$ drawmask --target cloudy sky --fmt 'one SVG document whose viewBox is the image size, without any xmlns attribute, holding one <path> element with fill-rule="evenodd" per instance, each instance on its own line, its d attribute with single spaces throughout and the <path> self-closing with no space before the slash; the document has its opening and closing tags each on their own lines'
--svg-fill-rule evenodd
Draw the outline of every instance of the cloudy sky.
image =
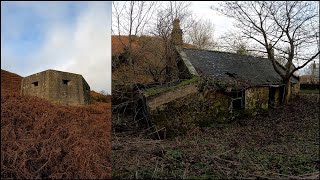
<svg viewBox="0 0 320 180">
<path fill-rule="evenodd" d="M 1 2 L 1 69 L 7 70 L 22 76 L 27 76 L 48 69 L 52 69 L 82 74 L 90 86 L 92 90 L 99 91 L 103 90 L 111 94 L 111 2 Z"/>
<path fill-rule="evenodd" d="M 228 31 L 234 29 L 233 26 L 234 20 L 218 13 L 210 8 L 211 6 L 218 7 L 219 5 L 222 1 L 199 1 L 195 2 L 192 2 L 191 4 L 191 8 L 193 12 L 197 17 L 199 19 L 207 20 L 211 21 L 214 25 L 215 30 L 214 33 L 214 37 L 219 37 Z"/>
</svg>

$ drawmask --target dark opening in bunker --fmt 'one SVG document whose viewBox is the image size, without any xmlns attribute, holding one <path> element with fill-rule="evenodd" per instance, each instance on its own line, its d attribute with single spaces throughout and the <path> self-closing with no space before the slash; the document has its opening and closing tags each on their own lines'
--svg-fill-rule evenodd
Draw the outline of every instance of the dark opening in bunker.
<svg viewBox="0 0 320 180">
<path fill-rule="evenodd" d="M 68 85 L 70 81 L 71 80 L 62 80 L 63 82 L 63 84 Z"/>
<path fill-rule="evenodd" d="M 32 83 L 34 86 L 38 86 L 38 81 Z"/>
</svg>

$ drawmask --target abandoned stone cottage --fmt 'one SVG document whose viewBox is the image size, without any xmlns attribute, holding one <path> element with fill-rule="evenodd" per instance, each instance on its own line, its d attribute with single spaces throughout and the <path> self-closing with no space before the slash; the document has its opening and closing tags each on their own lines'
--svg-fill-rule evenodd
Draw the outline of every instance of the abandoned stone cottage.
<svg viewBox="0 0 320 180">
<path fill-rule="evenodd" d="M 172 40 L 175 47 L 177 56 L 175 64 L 178 70 L 177 75 L 182 81 L 174 85 L 147 89 L 144 93 L 144 100 L 151 118 L 159 128 L 181 129 L 185 124 L 187 127 L 190 122 L 200 125 L 205 125 L 213 121 L 224 122 L 234 119 L 240 112 L 254 113 L 258 110 L 264 110 L 270 107 L 276 107 L 281 104 L 284 93 L 284 85 L 281 78 L 273 68 L 272 63 L 269 59 L 254 57 L 225 52 L 182 48 L 182 32 L 179 26 L 179 21 L 175 19 L 172 35 Z M 291 94 L 295 95 L 299 93 L 299 78 L 295 76 L 291 78 L 292 89 Z"/>
<path fill-rule="evenodd" d="M 79 74 L 72 73 L 59 71 L 50 69 L 45 71 L 34 74 L 23 78 L 21 85 L 21 95 L 30 95 L 35 96 L 46 99 L 52 102 L 61 104 L 70 105 L 84 105 L 90 103 L 90 87 L 83 77 Z"/>
</svg>

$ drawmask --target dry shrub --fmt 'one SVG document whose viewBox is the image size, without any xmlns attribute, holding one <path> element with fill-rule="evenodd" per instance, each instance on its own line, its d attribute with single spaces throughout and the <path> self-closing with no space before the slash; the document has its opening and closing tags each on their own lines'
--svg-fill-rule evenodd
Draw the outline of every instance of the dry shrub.
<svg viewBox="0 0 320 180">
<path fill-rule="evenodd" d="M 26 96 L 22 96 L 14 90 L 4 87 L 14 87 L 1 85 L 1 178 L 16 178 L 20 179 L 31 178 L 67 178 L 71 179 L 78 178 L 84 179 L 111 178 L 111 103 L 96 103 L 86 106 L 70 106 L 54 105 L 47 101 L 36 97 Z M 5 82 L 12 82 L 9 79 Z"/>
<path fill-rule="evenodd" d="M 107 95 L 95 92 L 96 91 L 91 91 L 90 93 L 91 99 L 93 103 L 98 102 L 111 102 L 111 95 Z"/>
</svg>

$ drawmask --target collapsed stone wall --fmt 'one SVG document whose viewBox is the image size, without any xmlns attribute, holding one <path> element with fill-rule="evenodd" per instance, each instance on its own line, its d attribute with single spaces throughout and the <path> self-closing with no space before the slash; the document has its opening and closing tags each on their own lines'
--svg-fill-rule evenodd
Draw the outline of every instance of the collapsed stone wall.
<svg viewBox="0 0 320 180">
<path fill-rule="evenodd" d="M 177 87 L 176 89 L 149 96 L 145 96 L 146 103 L 150 117 L 156 128 L 162 132 L 166 132 L 167 136 L 176 135 L 180 133 L 183 133 L 189 129 L 194 126 L 207 126 L 213 122 L 224 122 L 230 120 L 232 115 L 230 112 L 230 107 L 231 99 L 227 96 L 220 92 L 214 91 L 204 93 L 199 91 L 198 92 L 197 83 L 192 83 L 184 86 Z"/>
<path fill-rule="evenodd" d="M 157 129 L 163 129 L 167 131 L 168 135 L 172 134 L 176 134 L 183 133 L 189 129 L 194 126 L 207 126 L 214 122 L 224 122 L 231 118 L 230 115 L 231 115 L 229 110 L 230 98 L 219 93 L 211 93 L 206 96 L 213 96 L 211 97 L 206 97 L 199 93 L 192 93 L 194 94 L 189 94 L 183 98 L 181 98 L 171 101 L 164 106 L 161 107 L 161 109 L 155 109 L 149 112 L 151 113 L 153 122 L 156 124 Z"/>
<path fill-rule="evenodd" d="M 213 123 L 223 123 L 233 121 L 238 115 L 245 114 L 249 115 L 257 111 L 268 109 L 269 101 L 269 87 L 252 87 L 245 90 L 245 94 L 244 101 L 245 105 L 243 109 L 234 109 L 232 106 L 232 97 L 226 92 L 215 90 L 206 90 L 202 92 L 198 88 L 198 82 L 194 82 L 189 84 L 168 90 L 163 92 L 155 93 L 145 96 L 145 102 L 152 121 L 156 127 L 157 130 L 161 132 L 166 132 L 167 136 L 182 134 L 195 126 L 208 126 Z M 279 88 L 275 95 L 276 100 L 279 100 Z"/>
</svg>

